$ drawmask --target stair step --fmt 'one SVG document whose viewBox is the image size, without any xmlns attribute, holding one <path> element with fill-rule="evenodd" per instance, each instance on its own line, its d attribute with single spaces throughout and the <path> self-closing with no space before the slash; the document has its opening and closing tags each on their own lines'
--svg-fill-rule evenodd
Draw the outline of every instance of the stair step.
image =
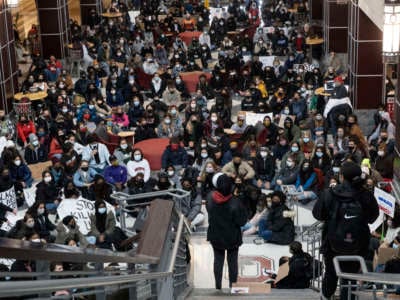
<svg viewBox="0 0 400 300">
<path fill-rule="evenodd" d="M 266 300 L 264 299 L 273 300 L 282 300 L 284 299 L 289 300 L 293 299 L 300 300 L 315 300 L 319 299 L 319 293 L 316 292 L 310 289 L 272 289 L 270 294 L 250 294 L 234 295 L 230 294 L 228 289 L 223 289 L 222 291 L 218 291 L 214 289 L 194 289 L 190 295 L 185 299 L 190 300 L 217 300 L 232 299 L 243 300 L 247 299 L 256 300 Z"/>
</svg>

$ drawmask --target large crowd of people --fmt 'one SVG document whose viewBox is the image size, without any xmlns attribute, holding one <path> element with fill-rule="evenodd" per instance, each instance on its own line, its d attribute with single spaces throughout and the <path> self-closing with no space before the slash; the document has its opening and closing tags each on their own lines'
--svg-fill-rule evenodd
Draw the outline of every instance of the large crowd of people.
<svg viewBox="0 0 400 300">
<path fill-rule="evenodd" d="M 32 101 L 32 114 L 9 115 L 0 111 L 1 149 L 0 172 L 0 193 L 14 187 L 17 207 L 25 208 L 24 190 L 36 186 L 35 202 L 10 230 L 0 230 L 1 235 L 12 238 L 85 247 L 89 246 L 119 250 L 125 235 L 116 225 L 118 217 L 111 210 L 109 204 L 118 211 L 118 204 L 109 195 L 114 191 L 122 191 L 131 195 L 174 188 L 189 191 L 191 200 L 182 210 L 193 230 L 202 225 L 205 218 L 202 201 L 206 200 L 209 220 L 208 239 L 214 247 L 216 287 L 221 288 L 222 264 L 227 248 L 231 283 L 236 281 L 238 248 L 244 235 L 257 234 L 267 242 L 288 245 L 295 240 L 295 227 L 283 192 L 286 185 L 293 185 L 301 192 L 293 199 L 303 205 L 319 201 L 324 190 L 341 184 L 342 166 L 351 162 L 360 167 L 361 188 L 371 192 L 379 183 L 393 180 L 395 128 L 384 106 L 377 107 L 374 116 L 374 129 L 370 132 L 363 131 L 352 108 L 347 89 L 348 79 L 344 63 L 339 55 L 332 52 L 325 58 L 320 47 L 308 48 L 306 39 L 318 37 L 319 32 L 307 23 L 308 1 L 267 1 L 260 7 L 257 1 L 251 0 L 242 5 L 234 0 L 226 7 L 211 10 L 201 2 L 172 1 L 168 7 L 161 1 L 145 1 L 138 3 L 112 2 L 109 13 L 122 12 L 122 17 L 103 18 L 93 10 L 88 17 L 88 26 L 81 26 L 73 20 L 70 25 L 72 49 L 79 54 L 77 78 L 72 76 L 69 66 L 55 57 L 42 57 L 38 45 L 38 29 L 33 25 L 23 46 L 31 55 L 32 63 L 20 89 L 24 94 L 44 91 L 48 95 L 41 101 Z M 84 236 L 71 215 L 51 223 L 47 215 L 57 213 L 57 208 L 64 199 L 76 199 L 80 197 L 94 201 L 95 210 L 90 220 L 90 232 Z M 160 158 L 162 170 L 153 170 L 152 161 L 134 144 L 154 138 L 170 140 Z M 396 247 L 400 244 L 399 209 L 394 217 L 387 220 L 385 247 Z M 43 173 L 38 183 L 32 176 L 30 166 L 48 160 L 52 163 Z M 8 223 L 7 213 L 17 213 L 18 208 L 0 204 L 0 223 Z M 31 262 L 17 262 L 10 268 L 15 271 L 32 270 Z M 327 82 L 334 84 L 328 95 L 315 93 Z M 257 122 L 248 124 L 249 112 L 264 116 Z M 321 221 L 327 218 L 323 204 L 315 214 Z M 126 13 L 133 7 L 141 11 L 134 20 Z M 194 87 L 187 79 L 188 74 L 196 74 Z M 135 132 L 133 137 L 118 137 L 121 132 Z M 302 253 L 295 244 L 292 251 Z"/>
</svg>

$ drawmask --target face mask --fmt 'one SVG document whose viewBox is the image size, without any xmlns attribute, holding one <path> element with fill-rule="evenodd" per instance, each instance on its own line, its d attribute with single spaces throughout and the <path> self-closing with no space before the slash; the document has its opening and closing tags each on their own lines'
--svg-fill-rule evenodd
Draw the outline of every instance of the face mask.
<svg viewBox="0 0 400 300">
<path fill-rule="evenodd" d="M 201 153 L 201 157 L 203 158 L 207 158 L 208 156 L 208 154 L 206 153 Z"/>
<path fill-rule="evenodd" d="M 138 101 L 134 101 L 134 106 L 137 107 L 139 106 L 140 102 Z"/>
<path fill-rule="evenodd" d="M 45 210 L 44 208 L 40 208 L 37 210 L 37 214 L 40 215 L 44 214 Z"/>
<path fill-rule="evenodd" d="M 89 105 L 89 109 L 93 109 L 94 107 L 94 105 Z"/>
<path fill-rule="evenodd" d="M 211 121 L 215 123 L 217 121 L 217 117 L 211 117 Z"/>
<path fill-rule="evenodd" d="M 36 147 L 37 146 L 39 145 L 39 141 L 38 140 L 34 140 L 32 143 L 32 145 Z"/>
<path fill-rule="evenodd" d="M 41 240 L 39 239 L 32 239 L 31 242 L 34 243 L 41 243 Z"/>
<path fill-rule="evenodd" d="M 140 161 L 142 158 L 143 157 L 139 154 L 140 155 L 134 155 L 134 160 L 136 161 Z"/>
<path fill-rule="evenodd" d="M 308 143 L 310 139 L 308 137 L 304 137 L 303 140 L 304 143 Z"/>
<path fill-rule="evenodd" d="M 172 170 L 171 170 L 167 172 L 168 176 L 171 177 L 174 175 L 174 171 Z"/>
<path fill-rule="evenodd" d="M 383 155 L 384 157 L 385 152 L 381 150 L 377 152 L 378 156 L 382 157 Z"/>
<path fill-rule="evenodd" d="M 33 228 L 35 223 L 34 221 L 28 221 L 26 224 L 27 227 L 29 228 Z"/>
<path fill-rule="evenodd" d="M 45 177 L 44 178 L 44 182 L 48 183 L 52 181 L 52 177 L 51 176 L 47 176 Z"/>
<path fill-rule="evenodd" d="M 333 167 L 332 169 L 334 173 L 339 173 L 340 171 L 340 167 Z"/>
<path fill-rule="evenodd" d="M 98 208 L 98 213 L 100 214 L 104 214 L 106 212 L 106 208 L 104 207 L 100 207 L 102 208 Z"/>
<path fill-rule="evenodd" d="M 267 154 L 269 154 L 265 151 L 261 151 L 260 154 L 261 157 L 263 158 L 267 157 Z"/>
<path fill-rule="evenodd" d="M 170 119 L 166 119 L 164 120 L 165 124 L 169 125 L 171 122 L 171 120 Z"/>
<path fill-rule="evenodd" d="M 316 156 L 319 158 L 321 158 L 323 156 L 323 152 L 316 152 Z"/>
<path fill-rule="evenodd" d="M 289 110 L 283 110 L 283 114 L 288 115 L 289 114 Z"/>
<path fill-rule="evenodd" d="M 303 166 L 302 170 L 303 168 L 303 172 L 304 170 L 305 172 L 309 170 L 309 166 Z"/>
<path fill-rule="evenodd" d="M 62 109 L 63 114 L 64 113 L 67 113 L 68 111 L 68 109 L 64 108 L 66 109 Z"/>
<path fill-rule="evenodd" d="M 121 146 L 121 149 L 125 149 L 123 150 L 127 149 L 128 145 L 129 144 L 121 144 L 120 148 Z"/>
<path fill-rule="evenodd" d="M 171 150 L 173 151 L 177 151 L 179 147 L 179 145 L 177 144 L 171 144 Z"/>
<path fill-rule="evenodd" d="M 213 173 L 214 173 L 214 168 L 210 167 L 207 167 L 206 169 L 206 173 L 210 173 L 208 174 Z"/>
<path fill-rule="evenodd" d="M 171 114 L 175 115 L 177 112 L 174 108 L 172 111 L 171 109 Z"/>
<path fill-rule="evenodd" d="M 15 160 L 14 163 L 16 166 L 20 166 L 21 164 L 21 160 Z"/>
<path fill-rule="evenodd" d="M 292 161 L 287 161 L 286 163 L 287 167 L 291 168 L 294 164 Z"/>
<path fill-rule="evenodd" d="M 291 149 L 292 152 L 296 152 L 300 150 L 299 149 L 297 146 L 292 146 Z"/>
<path fill-rule="evenodd" d="M 89 168 L 90 167 L 81 167 L 81 169 L 82 171 L 87 172 Z"/>
<path fill-rule="evenodd" d="M 189 106 L 193 109 L 197 108 L 196 107 L 196 104 L 192 104 Z"/>
</svg>

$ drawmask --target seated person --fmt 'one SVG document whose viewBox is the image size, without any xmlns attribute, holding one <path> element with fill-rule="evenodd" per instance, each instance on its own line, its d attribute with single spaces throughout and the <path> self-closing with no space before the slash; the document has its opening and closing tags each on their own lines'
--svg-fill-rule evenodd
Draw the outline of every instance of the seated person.
<svg viewBox="0 0 400 300">
<path fill-rule="evenodd" d="M 256 208 L 256 212 L 252 218 L 242 227 L 243 235 L 250 235 L 254 234 L 258 232 L 258 225 L 261 219 L 265 219 L 267 215 L 269 207 L 270 207 L 271 203 L 271 199 L 269 195 L 268 196 L 264 194 L 260 194 L 258 200 L 257 206 Z"/>
<path fill-rule="evenodd" d="M 287 245 L 294 241 L 295 231 L 293 220 L 287 216 L 292 215 L 285 203 L 286 197 L 284 193 L 280 191 L 275 191 L 270 195 L 272 200 L 270 209 L 266 218 L 260 220 L 259 225 L 259 230 L 258 235 L 268 242 L 284 245 Z"/>
<path fill-rule="evenodd" d="M 119 162 L 117 158 L 113 155 L 111 155 L 109 160 L 111 164 L 110 166 L 107 166 L 104 172 L 104 177 L 107 183 L 112 184 L 110 185 L 114 186 L 117 191 L 121 191 L 123 188 L 127 180 L 127 169 L 124 165 L 119 165 Z"/>
<path fill-rule="evenodd" d="M 107 211 L 106 202 L 104 201 L 95 201 L 95 213 L 90 216 L 90 227 L 91 229 L 87 236 L 92 236 L 96 237 L 96 245 L 101 248 L 106 248 L 111 249 L 112 244 L 113 240 L 113 235 L 116 225 L 116 221 L 114 213 L 111 210 Z"/>
<path fill-rule="evenodd" d="M 201 194 L 197 191 L 195 186 L 193 186 L 193 182 L 191 178 L 183 178 L 181 181 L 183 191 L 184 190 L 190 192 L 190 201 L 185 202 L 188 205 L 182 205 L 181 209 L 183 214 L 184 214 L 188 221 L 192 230 L 195 230 L 197 225 L 201 224 L 204 221 L 205 217 L 201 211 L 202 201 Z"/>
<path fill-rule="evenodd" d="M 69 216 L 64 217 L 62 221 L 60 221 L 56 227 L 57 235 L 55 242 L 55 243 L 64 244 L 68 240 L 73 239 L 77 242 L 80 247 L 84 247 L 87 245 L 87 241 L 85 237 L 81 232 L 73 216 L 69 214 Z"/>
<path fill-rule="evenodd" d="M 81 191 L 83 199 L 84 198 L 89 199 L 89 187 L 93 184 L 95 176 L 97 175 L 97 173 L 95 169 L 89 167 L 89 165 L 88 161 L 84 160 L 82 160 L 80 166 L 80 167 L 75 173 L 73 177 L 73 182 L 76 187 Z"/>
<path fill-rule="evenodd" d="M 237 151 L 232 154 L 234 155 L 233 156 L 232 161 L 223 166 L 223 167 L 221 171 L 230 177 L 234 179 L 239 176 L 241 176 L 245 182 L 253 179 L 255 175 L 255 172 L 253 168 L 246 162 L 242 160 L 242 156 L 241 152 Z"/>
<path fill-rule="evenodd" d="M 29 143 L 25 149 L 25 155 L 24 153 L 25 160 L 27 164 L 35 164 L 41 162 L 45 162 L 47 159 L 47 152 L 46 148 L 44 144 L 40 144 L 38 139 L 36 135 L 32 133 L 29 136 Z"/>
<path fill-rule="evenodd" d="M 167 146 L 162 155 L 162 169 L 166 169 L 168 165 L 172 165 L 175 167 L 176 171 L 180 171 L 183 167 L 184 170 L 187 167 L 188 163 L 188 156 L 186 150 L 180 144 L 180 140 L 176 137 L 172 137 L 170 140 L 170 144 Z"/>
<path fill-rule="evenodd" d="M 44 171 L 42 174 L 42 181 L 39 182 L 36 187 L 36 202 L 44 202 L 47 210 L 51 211 L 54 213 L 58 206 L 60 201 L 60 194 L 59 196 L 60 189 L 56 185 L 52 175 L 50 171 Z"/>
<path fill-rule="evenodd" d="M 317 175 L 313 168 L 308 160 L 305 160 L 300 167 L 300 169 L 296 181 L 295 185 L 297 189 L 301 186 L 303 190 L 303 192 L 295 197 L 295 199 L 305 204 L 313 200 L 317 200 L 317 195 L 315 190 L 317 186 L 317 182 L 318 180 Z"/>
<path fill-rule="evenodd" d="M 30 212 L 34 219 L 34 231 L 38 233 L 41 239 L 43 239 L 50 243 L 54 242 L 56 237 L 55 236 L 55 235 L 51 232 L 55 230 L 56 226 L 50 221 L 48 217 L 48 213 L 45 207 L 45 202 L 41 201 L 36 201 L 34 205 L 30 207 L 28 211 Z"/>
<path fill-rule="evenodd" d="M 23 188 L 30 188 L 33 182 L 33 180 L 31 172 L 29 168 L 26 163 L 24 163 L 21 156 L 17 155 L 14 159 L 12 164 L 10 164 L 9 171 L 10 178 L 11 178 L 14 183 L 19 183 L 21 184 Z"/>
<path fill-rule="evenodd" d="M 139 149 L 133 149 L 132 159 L 127 163 L 127 170 L 130 177 L 135 177 L 138 173 L 142 173 L 144 176 L 144 182 L 148 182 L 150 178 L 151 172 L 150 166 L 148 160 L 143 157 L 143 152 Z"/>
<path fill-rule="evenodd" d="M 299 170 L 293 155 L 292 157 L 292 155 L 288 157 L 286 161 L 285 166 L 280 169 L 279 173 L 276 174 L 272 182 L 271 183 L 271 189 L 280 190 L 282 185 L 291 185 L 295 184 Z"/>
</svg>

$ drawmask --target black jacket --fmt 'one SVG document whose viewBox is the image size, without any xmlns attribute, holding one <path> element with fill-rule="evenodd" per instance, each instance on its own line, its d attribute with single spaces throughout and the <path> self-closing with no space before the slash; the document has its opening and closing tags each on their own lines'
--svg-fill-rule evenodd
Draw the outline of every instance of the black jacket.
<svg viewBox="0 0 400 300">
<path fill-rule="evenodd" d="M 333 252 L 329 245 L 327 236 L 328 224 L 332 209 L 334 209 L 334 201 L 348 202 L 357 199 L 362 207 L 364 212 L 363 216 L 367 224 L 373 223 L 377 218 L 379 214 L 379 208 L 372 192 L 364 189 L 357 189 L 346 182 L 335 187 L 324 190 L 323 192 L 315 204 L 312 213 L 315 218 L 320 221 L 324 221 L 324 225 L 322 235 L 322 241 L 321 252 L 326 254 Z M 365 247 L 360 248 L 363 249 L 368 250 L 370 236 L 369 229 L 365 232 L 360 234 L 359 238 Z M 359 253 L 361 256 L 367 253 Z"/>
<path fill-rule="evenodd" d="M 57 199 L 59 198 L 59 190 L 54 183 L 51 183 L 47 184 L 43 181 L 42 181 L 38 183 L 36 191 L 36 196 L 35 200 L 38 201 L 42 201 L 46 203 L 52 203 Z"/>
<path fill-rule="evenodd" d="M 310 284 L 310 276 L 312 276 L 313 270 L 313 260 L 311 256 L 307 253 L 300 253 L 292 256 L 289 260 L 289 272 L 287 277 L 277 283 L 277 288 L 288 289 L 302 289 L 309 288 Z"/>
<path fill-rule="evenodd" d="M 239 247 L 242 243 L 242 237 L 241 226 L 245 225 L 247 218 L 245 211 L 238 198 L 231 195 L 225 196 L 216 191 L 209 193 L 207 201 L 207 207 L 209 223 L 207 234 L 207 239 L 212 245 L 214 247 L 218 249 L 231 249 Z"/>
<path fill-rule="evenodd" d="M 269 242 L 278 244 L 287 245 L 294 241 L 295 231 L 293 220 L 291 218 L 287 218 L 283 216 L 283 212 L 290 210 L 285 204 L 281 204 L 271 208 L 267 216 L 267 229 L 272 231 L 272 236 Z"/>
</svg>

